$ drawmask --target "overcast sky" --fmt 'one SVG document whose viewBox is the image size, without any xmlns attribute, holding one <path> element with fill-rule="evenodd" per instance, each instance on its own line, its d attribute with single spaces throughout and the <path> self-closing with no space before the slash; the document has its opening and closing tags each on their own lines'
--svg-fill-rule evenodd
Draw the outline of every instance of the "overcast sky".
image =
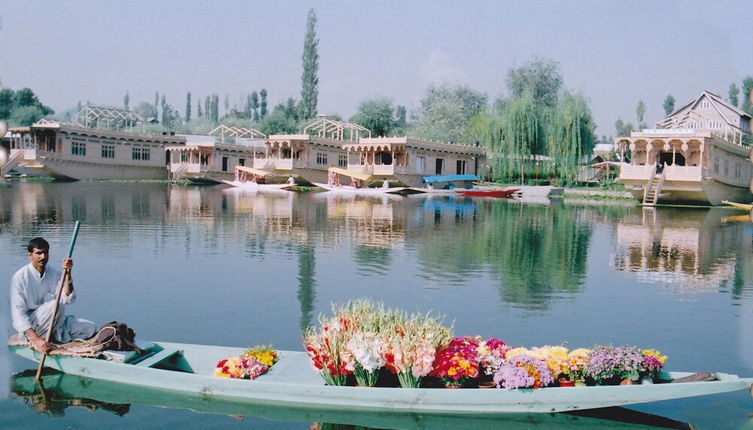
<svg viewBox="0 0 753 430">
<path fill-rule="evenodd" d="M 505 80 L 508 70 L 538 57 L 559 61 L 567 90 L 582 92 L 589 100 L 600 134 L 612 135 L 617 117 L 636 123 L 635 107 L 641 98 L 647 105 L 646 121 L 650 124 L 663 117 L 662 103 L 667 94 L 675 96 L 677 108 L 706 89 L 726 98 L 729 85 L 753 74 L 753 1 L 723 1 L 501 1 L 384 0 L 274 1 L 28 1 L 4 0 L 0 12 L 0 85 L 15 90 L 25 87 L 33 89 L 43 103 L 60 112 L 75 106 L 78 101 L 120 106 L 128 90 L 132 107 L 142 101 L 153 102 L 155 91 L 166 95 L 167 101 L 183 115 L 187 91 L 192 91 L 194 114 L 197 98 L 213 94 L 228 95 L 232 106 L 253 90 L 267 89 L 270 108 L 289 97 L 300 98 L 301 57 L 308 9 L 316 10 L 320 60 L 319 113 L 338 113 L 348 119 L 364 99 L 385 97 L 414 111 L 430 83 L 462 84 L 490 95 L 490 100 L 507 93 Z"/>
</svg>

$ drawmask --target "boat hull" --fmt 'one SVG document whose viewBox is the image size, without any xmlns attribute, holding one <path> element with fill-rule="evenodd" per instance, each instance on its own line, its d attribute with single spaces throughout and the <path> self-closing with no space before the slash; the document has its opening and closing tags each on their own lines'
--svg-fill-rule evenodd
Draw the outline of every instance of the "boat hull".
<svg viewBox="0 0 753 430">
<path fill-rule="evenodd" d="M 215 364 L 221 358 L 241 355 L 243 348 L 221 347 L 155 342 L 164 351 L 175 351 L 187 364 L 193 373 L 171 370 L 168 359 L 151 363 L 126 364 L 103 360 L 50 354 L 45 362 L 47 366 L 65 373 L 126 384 L 170 391 L 198 394 L 216 399 L 265 405 L 286 405 L 318 409 L 347 409 L 355 411 L 387 411 L 432 414 L 479 414 L 544 413 L 570 411 L 617 406 L 704 395 L 747 389 L 753 380 L 719 373 L 719 381 L 670 384 L 568 388 L 554 387 L 542 389 L 469 389 L 451 390 L 436 388 L 340 387 L 324 385 L 322 378 L 311 368 L 308 356 L 303 352 L 279 351 L 280 360 L 264 375 L 255 380 L 228 379 L 210 376 Z M 26 347 L 11 347 L 14 353 L 36 361 L 40 355 Z M 672 377 L 680 377 L 688 374 L 676 373 Z"/>
</svg>

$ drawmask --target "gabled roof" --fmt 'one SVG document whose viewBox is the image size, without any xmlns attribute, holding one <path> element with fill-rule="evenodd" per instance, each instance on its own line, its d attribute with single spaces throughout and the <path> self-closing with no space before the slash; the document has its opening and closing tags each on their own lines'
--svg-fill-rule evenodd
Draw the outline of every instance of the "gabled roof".
<svg viewBox="0 0 753 430">
<path fill-rule="evenodd" d="M 732 110 L 739 115 L 749 118 L 753 118 L 751 115 L 733 105 L 732 105 L 725 101 L 719 96 L 715 94 L 708 91 L 704 90 L 698 97 L 685 105 L 677 109 L 667 116 L 668 118 L 673 116 L 682 110 L 688 107 L 694 108 L 701 100 L 705 96 L 711 100 L 713 105 L 715 104 L 714 108 L 718 111 L 720 110 L 716 104 L 720 104 Z"/>
</svg>

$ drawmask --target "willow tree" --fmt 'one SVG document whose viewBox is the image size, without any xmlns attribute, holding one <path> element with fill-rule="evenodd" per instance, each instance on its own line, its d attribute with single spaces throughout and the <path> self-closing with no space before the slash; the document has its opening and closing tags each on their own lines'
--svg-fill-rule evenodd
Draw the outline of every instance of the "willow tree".
<svg viewBox="0 0 753 430">
<path fill-rule="evenodd" d="M 565 92 L 552 117 L 548 139 L 548 153 L 555 161 L 555 173 L 560 177 L 572 178 L 576 175 L 578 167 L 583 161 L 585 156 L 590 155 L 593 151 L 595 138 L 594 133 L 594 126 L 591 113 L 586 99 L 582 95 Z"/>
<path fill-rule="evenodd" d="M 525 168 L 528 160 L 532 159 L 534 155 L 543 154 L 545 150 L 545 135 L 543 125 L 546 121 L 546 114 L 535 101 L 533 95 L 530 91 L 526 91 L 521 96 L 504 103 L 501 115 L 501 138 L 493 147 L 501 156 L 499 165 L 501 178 L 507 180 L 511 179 L 515 176 L 520 175 L 520 180 L 524 181 Z"/>
</svg>

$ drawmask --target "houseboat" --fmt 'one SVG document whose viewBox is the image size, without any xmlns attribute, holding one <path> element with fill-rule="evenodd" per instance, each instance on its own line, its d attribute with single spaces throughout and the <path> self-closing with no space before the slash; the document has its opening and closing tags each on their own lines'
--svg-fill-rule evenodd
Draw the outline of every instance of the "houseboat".
<svg viewBox="0 0 753 430">
<path fill-rule="evenodd" d="M 434 142 L 405 137 L 379 137 L 377 138 L 361 138 L 356 142 L 343 144 L 343 148 L 346 152 L 347 170 L 353 172 L 369 175 L 378 181 L 398 182 L 408 187 L 427 187 L 424 177 L 439 175 L 478 175 L 486 168 L 486 149 L 477 146 Z"/>
<path fill-rule="evenodd" d="M 265 154 L 255 159 L 253 167 L 277 176 L 287 178 L 293 176 L 297 182 L 305 183 L 327 183 L 330 167 L 347 167 L 346 153 L 343 149 L 344 143 L 355 142 L 363 136 L 370 136 L 371 132 L 367 129 L 359 125 L 342 121 L 337 121 L 326 118 L 322 118 L 303 128 L 302 134 L 271 135 L 267 137 Z"/>
<path fill-rule="evenodd" d="M 165 147 L 169 145 L 184 145 L 185 138 L 167 134 L 156 135 L 127 131 L 132 130 L 141 120 L 135 113 L 116 108 L 88 105 L 76 117 L 77 124 L 57 121 L 41 120 L 29 126 L 11 128 L 12 137 L 9 158 L 2 168 L 3 172 L 16 167 L 35 175 L 51 176 L 57 179 L 72 180 L 120 179 L 124 180 L 147 179 L 167 179 Z"/>
<path fill-rule="evenodd" d="M 166 146 L 168 154 L 168 168 L 170 179 L 175 180 L 185 179 L 195 183 L 221 183 L 235 180 L 236 174 L 235 167 L 253 166 L 256 158 L 264 159 L 266 151 L 266 136 L 257 130 L 252 128 L 232 127 L 221 125 L 206 135 L 181 135 L 185 140 L 185 144 Z"/>
<path fill-rule="evenodd" d="M 622 154 L 630 153 L 630 161 L 622 163 L 618 180 L 644 205 L 671 204 L 721 205 L 724 200 L 746 203 L 753 199 L 750 188 L 753 177 L 753 165 L 749 159 L 751 139 L 750 115 L 724 101 L 717 95 L 704 91 L 700 96 L 656 124 L 657 128 L 633 132 L 628 137 L 618 137 L 615 141 Z"/>
</svg>

